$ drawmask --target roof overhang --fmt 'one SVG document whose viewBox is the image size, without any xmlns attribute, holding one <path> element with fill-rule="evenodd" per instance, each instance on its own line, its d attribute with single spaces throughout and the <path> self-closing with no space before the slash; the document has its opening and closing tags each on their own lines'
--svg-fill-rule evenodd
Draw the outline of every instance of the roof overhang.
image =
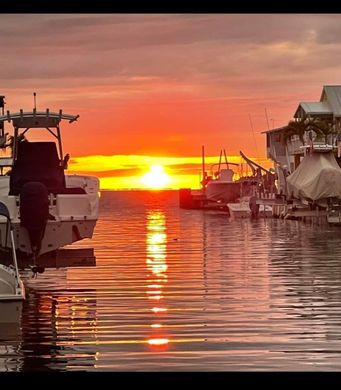
<svg viewBox="0 0 341 390">
<path fill-rule="evenodd" d="M 261 134 L 267 134 L 279 132 L 283 131 L 289 126 L 282 126 L 282 127 L 271 129 L 270 129 L 266 131 L 261 132 Z"/>
</svg>

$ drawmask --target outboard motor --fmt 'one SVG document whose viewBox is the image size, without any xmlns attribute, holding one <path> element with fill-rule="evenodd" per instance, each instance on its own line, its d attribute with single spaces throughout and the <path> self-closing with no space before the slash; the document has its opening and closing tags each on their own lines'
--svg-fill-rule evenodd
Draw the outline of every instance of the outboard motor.
<svg viewBox="0 0 341 390">
<path fill-rule="evenodd" d="M 28 182 L 22 186 L 20 193 L 20 215 L 21 225 L 27 229 L 29 236 L 32 251 L 34 256 L 34 261 L 39 255 L 41 245 L 49 215 L 49 206 L 48 191 L 45 185 L 39 182 Z"/>
</svg>

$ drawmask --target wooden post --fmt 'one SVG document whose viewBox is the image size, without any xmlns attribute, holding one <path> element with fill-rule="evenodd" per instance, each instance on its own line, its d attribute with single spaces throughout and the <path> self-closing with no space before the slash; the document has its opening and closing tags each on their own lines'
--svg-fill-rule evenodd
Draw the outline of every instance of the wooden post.
<svg viewBox="0 0 341 390">
<path fill-rule="evenodd" d="M 12 149 L 12 153 L 13 163 L 17 158 L 18 141 L 18 129 L 19 128 L 15 127 L 14 132 L 13 144 Z"/>
<path fill-rule="evenodd" d="M 61 134 L 59 125 L 57 125 L 57 129 L 58 143 L 60 155 L 60 159 L 62 163 L 63 160 L 63 152 L 62 147 Z"/>
<path fill-rule="evenodd" d="M 206 176 L 205 167 L 205 148 L 203 144 L 202 147 L 202 191 L 205 196 L 205 188 L 206 190 L 205 183 Z"/>
</svg>

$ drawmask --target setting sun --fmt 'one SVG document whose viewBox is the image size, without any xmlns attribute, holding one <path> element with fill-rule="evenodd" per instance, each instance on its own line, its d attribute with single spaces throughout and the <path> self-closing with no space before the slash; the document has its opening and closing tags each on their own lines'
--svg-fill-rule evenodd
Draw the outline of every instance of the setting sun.
<svg viewBox="0 0 341 390">
<path fill-rule="evenodd" d="M 164 167 L 160 165 L 152 165 L 147 173 L 141 178 L 141 182 L 145 188 L 159 189 L 164 188 L 169 184 L 171 180 L 169 175 L 164 171 Z"/>
</svg>

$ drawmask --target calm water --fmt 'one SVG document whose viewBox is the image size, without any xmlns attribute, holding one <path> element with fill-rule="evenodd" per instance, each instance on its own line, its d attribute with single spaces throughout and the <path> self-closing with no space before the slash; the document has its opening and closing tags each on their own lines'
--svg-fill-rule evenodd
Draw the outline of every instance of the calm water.
<svg viewBox="0 0 341 390">
<path fill-rule="evenodd" d="M 21 306 L 0 306 L 0 371 L 42 370 L 178 371 L 291 370 L 341 370 L 341 228 L 314 226 L 294 221 L 265 220 L 253 221 L 229 221 L 224 213 L 179 210 L 177 192 L 102 192 L 100 217 L 93 240 L 82 242 L 79 246 L 94 246 L 98 267 L 49 270 L 34 280 L 26 273 L 27 300 Z"/>
</svg>

